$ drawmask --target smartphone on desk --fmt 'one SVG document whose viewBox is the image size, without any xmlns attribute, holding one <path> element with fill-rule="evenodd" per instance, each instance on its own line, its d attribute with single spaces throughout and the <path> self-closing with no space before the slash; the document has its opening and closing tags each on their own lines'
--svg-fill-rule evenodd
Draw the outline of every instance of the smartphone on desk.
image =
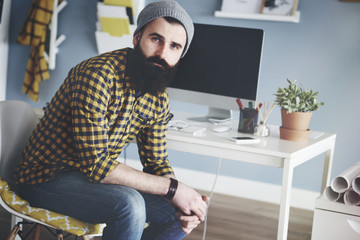
<svg viewBox="0 0 360 240">
<path fill-rule="evenodd" d="M 229 140 L 233 141 L 237 144 L 253 144 L 260 143 L 260 139 L 251 137 L 247 137 L 231 136 L 233 137 L 229 137 Z"/>
</svg>

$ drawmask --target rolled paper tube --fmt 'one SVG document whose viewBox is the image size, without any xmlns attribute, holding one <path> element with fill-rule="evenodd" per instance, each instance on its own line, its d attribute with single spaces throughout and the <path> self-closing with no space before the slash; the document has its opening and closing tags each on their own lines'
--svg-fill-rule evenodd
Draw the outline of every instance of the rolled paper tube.
<svg viewBox="0 0 360 240">
<path fill-rule="evenodd" d="M 354 179 L 353 178 L 352 185 L 353 190 L 359 194 L 360 194 L 360 175 L 358 176 Z"/>
<path fill-rule="evenodd" d="M 360 194 L 359 194 L 352 189 L 347 190 L 344 194 L 344 203 L 347 205 L 360 205 Z"/>
<path fill-rule="evenodd" d="M 341 198 L 342 194 L 334 191 L 331 187 L 332 186 L 327 186 L 324 191 L 324 195 L 325 199 L 332 202 L 336 202 L 337 201 Z"/>
<path fill-rule="evenodd" d="M 347 190 L 350 189 L 351 185 L 352 182 L 355 177 L 360 175 L 360 162 L 356 164 L 347 169 L 336 177 L 331 181 L 331 186 L 334 191 L 339 193 L 343 193 Z"/>
</svg>

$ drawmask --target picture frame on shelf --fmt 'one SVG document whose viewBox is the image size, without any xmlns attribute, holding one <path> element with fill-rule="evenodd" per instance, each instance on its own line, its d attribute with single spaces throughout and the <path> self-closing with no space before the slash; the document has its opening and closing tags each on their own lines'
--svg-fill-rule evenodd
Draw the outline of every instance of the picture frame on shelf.
<svg viewBox="0 0 360 240">
<path fill-rule="evenodd" d="M 260 13 L 261 7 L 262 9 L 263 0 L 222 0 L 222 4 L 221 9 L 222 12 L 235 13 L 252 14 L 256 13 Z"/>
<path fill-rule="evenodd" d="M 262 0 L 262 4 L 260 12 L 263 14 L 275 15 L 290 16 L 294 16 L 296 13 L 298 5 L 298 0 Z"/>
</svg>

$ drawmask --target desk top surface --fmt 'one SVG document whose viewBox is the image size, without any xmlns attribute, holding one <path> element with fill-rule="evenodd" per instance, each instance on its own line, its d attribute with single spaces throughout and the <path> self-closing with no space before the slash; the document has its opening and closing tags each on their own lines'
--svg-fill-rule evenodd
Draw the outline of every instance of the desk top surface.
<svg viewBox="0 0 360 240">
<path fill-rule="evenodd" d="M 315 150 L 319 148 L 330 148 L 334 145 L 336 134 L 318 132 L 312 131 L 307 142 L 297 142 L 280 139 L 279 126 L 270 126 L 270 137 L 257 137 L 252 134 L 240 133 L 237 130 L 238 121 L 230 121 L 232 122 L 221 123 L 232 128 L 229 132 L 219 133 L 212 131 L 212 129 L 215 125 L 209 122 L 200 122 L 189 120 L 195 115 L 187 113 L 179 112 L 174 114 L 174 119 L 184 121 L 192 125 L 197 126 L 205 127 L 206 131 L 200 136 L 194 136 L 190 133 L 186 133 L 173 130 L 169 130 L 167 136 L 169 141 L 183 142 L 217 148 L 242 151 L 274 156 L 284 158 L 294 158 L 312 149 Z M 249 136 L 251 137 L 260 138 L 260 143 L 252 144 L 237 144 L 227 139 L 231 136 Z"/>
</svg>

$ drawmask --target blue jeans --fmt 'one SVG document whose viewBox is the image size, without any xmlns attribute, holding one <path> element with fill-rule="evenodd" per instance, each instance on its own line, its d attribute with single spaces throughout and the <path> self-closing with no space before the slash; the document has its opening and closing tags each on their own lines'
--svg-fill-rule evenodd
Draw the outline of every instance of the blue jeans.
<svg viewBox="0 0 360 240">
<path fill-rule="evenodd" d="M 89 182 L 85 176 L 76 171 L 71 171 L 60 175 L 48 182 L 34 185 L 28 185 L 22 184 L 17 186 L 17 190 L 21 196 L 29 202 L 31 206 L 43 208 L 70 216 L 85 222 L 94 223 L 106 223 L 107 225 L 103 232 L 102 240 L 136 240 L 140 239 L 149 240 L 173 240 L 185 238 L 186 234 L 182 230 L 175 209 L 164 199 L 160 196 L 142 193 L 128 187 L 116 185 L 96 183 Z M 145 222 L 149 223 L 149 227 L 144 230 Z"/>
</svg>

